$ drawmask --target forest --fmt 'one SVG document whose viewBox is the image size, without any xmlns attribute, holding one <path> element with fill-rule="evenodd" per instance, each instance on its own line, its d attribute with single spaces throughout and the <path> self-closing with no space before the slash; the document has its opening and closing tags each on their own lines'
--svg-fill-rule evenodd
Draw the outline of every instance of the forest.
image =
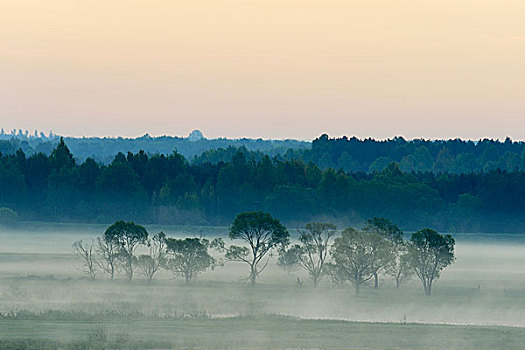
<svg viewBox="0 0 525 350">
<path fill-rule="evenodd" d="M 503 142 L 487 139 L 476 141 L 467 141 L 459 139 L 445 140 L 431 140 L 417 139 L 408 141 L 401 137 L 396 137 L 385 141 L 352 137 L 331 138 L 324 134 L 311 142 L 311 147 L 290 149 L 283 153 L 279 153 L 274 156 L 281 160 L 288 160 L 299 159 L 305 162 L 311 162 L 323 169 L 340 169 L 346 172 L 362 172 L 371 173 L 382 171 L 392 162 L 397 162 L 402 170 L 406 172 L 419 172 L 452 173 L 458 174 L 501 169 L 511 171 L 518 169 L 525 170 L 525 142 L 515 142 L 508 138 Z M 210 149 L 193 158 L 192 163 L 217 163 L 221 161 L 229 161 L 236 152 L 240 150 L 249 158 L 261 159 L 265 153 L 240 147 L 230 146 L 226 148 Z"/>
<path fill-rule="evenodd" d="M 238 151 L 244 153 L 246 158 L 260 161 L 265 155 L 282 161 L 291 160 L 301 160 L 307 163 L 311 162 L 323 169 L 340 169 L 346 172 L 362 172 L 371 173 L 381 171 L 394 161 L 406 172 L 463 173 L 497 170 L 525 170 L 525 143 L 513 141 L 508 137 L 503 141 L 484 139 L 476 141 L 456 139 L 444 140 L 428 140 L 422 139 L 406 140 L 402 137 L 396 137 L 387 140 L 363 139 L 352 137 L 331 138 L 325 133 L 311 142 L 295 140 L 232 139 L 225 138 L 207 139 L 199 130 L 195 130 L 186 137 L 177 137 L 167 136 L 153 137 L 146 134 L 138 138 L 63 137 L 76 160 L 82 162 L 89 158 L 106 165 L 112 162 L 117 153 L 138 152 L 142 150 L 148 155 L 163 154 L 167 156 L 175 150 L 193 164 L 229 162 Z M 60 140 L 60 136 L 35 132 L 30 135 L 28 131 L 14 130 L 8 133 L 0 129 L 0 154 L 13 154 L 21 148 L 28 157 L 40 152 L 49 156 Z"/>
<path fill-rule="evenodd" d="M 147 155 L 144 151 L 119 153 L 106 165 L 89 158 L 82 162 L 76 160 L 63 138 L 49 156 L 39 152 L 28 156 L 20 149 L 13 154 L 0 154 L 0 206 L 14 211 L 22 221 L 44 221 L 109 223 L 121 218 L 147 224 L 228 225 L 237 212 L 264 210 L 290 225 L 326 219 L 343 226 L 360 224 L 370 217 L 386 217 L 396 222 L 404 230 L 414 230 L 421 227 L 433 227 L 442 232 L 519 232 L 525 220 L 525 187 L 525 172 L 518 169 L 510 171 L 500 169 L 463 173 L 404 170 L 399 162 L 390 162 L 382 171 L 366 172 L 362 171 L 348 172 L 323 167 L 300 159 L 282 160 L 265 155 L 258 160 L 238 150 L 229 161 L 192 163 L 179 153 Z"/>
<path fill-rule="evenodd" d="M 272 157 L 283 154 L 290 149 L 304 149 L 310 146 L 310 142 L 294 140 L 270 140 L 243 138 L 239 139 L 218 138 L 212 139 L 206 139 L 200 130 L 194 130 L 187 137 L 165 136 L 153 137 L 147 134 L 136 138 L 114 137 L 63 137 L 67 144 L 76 159 L 83 161 L 89 157 L 99 162 L 109 164 L 117 153 L 138 152 L 142 150 L 148 154 L 170 154 L 174 149 L 188 159 L 192 159 L 204 152 L 216 149 L 224 149 L 229 147 L 240 148 L 256 152 L 262 152 Z M 36 131 L 31 134 L 27 131 L 13 130 L 9 134 L 0 128 L 0 152 L 6 154 L 12 154 L 21 149 L 28 155 L 39 153 L 49 155 L 58 144 L 61 137 L 51 132 L 47 134 Z"/>
</svg>

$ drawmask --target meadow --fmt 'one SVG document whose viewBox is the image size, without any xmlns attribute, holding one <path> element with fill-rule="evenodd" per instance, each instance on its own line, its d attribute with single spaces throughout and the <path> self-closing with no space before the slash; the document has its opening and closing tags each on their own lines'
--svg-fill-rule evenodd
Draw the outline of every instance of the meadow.
<svg viewBox="0 0 525 350">
<path fill-rule="evenodd" d="M 79 269 L 80 262 L 70 245 L 78 239 L 89 240 L 104 233 L 105 225 L 83 225 L 23 223 L 17 230 L 0 229 L 0 349 L 307 349 L 522 349 L 525 339 L 525 240 L 521 235 L 485 234 L 456 234 L 456 262 L 444 271 L 430 297 L 425 296 L 417 278 L 397 290 L 389 276 L 383 276 L 379 289 L 365 288 L 357 297 L 350 286 L 334 287 L 327 279 L 315 290 L 303 271 L 285 272 L 276 265 L 274 256 L 253 289 L 245 282 L 248 272 L 247 267 L 238 263 L 226 263 L 202 274 L 190 287 L 182 280 L 163 270 L 150 284 L 139 276 L 129 283 L 122 275 L 112 282 L 100 272 L 97 280 L 91 281 Z M 203 236 L 209 238 L 227 237 L 228 227 L 147 227 L 150 234 L 162 230 L 171 237 Z"/>
</svg>

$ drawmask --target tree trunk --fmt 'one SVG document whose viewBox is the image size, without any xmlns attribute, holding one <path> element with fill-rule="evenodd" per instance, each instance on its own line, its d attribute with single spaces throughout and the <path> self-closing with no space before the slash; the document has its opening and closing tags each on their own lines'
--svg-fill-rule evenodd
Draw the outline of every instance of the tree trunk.
<svg viewBox="0 0 525 350">
<path fill-rule="evenodd" d="M 374 273 L 374 289 L 378 289 L 378 274 L 376 273 Z"/>
<path fill-rule="evenodd" d="M 132 264 L 133 264 L 132 260 L 129 260 L 128 263 L 128 280 L 131 281 L 133 276 L 133 268 Z"/>
<path fill-rule="evenodd" d="M 313 279 L 314 288 L 317 288 L 319 283 L 319 276 L 314 276 Z"/>
<path fill-rule="evenodd" d="M 355 283 L 355 295 L 359 295 L 360 289 L 360 285 L 359 283 Z"/>
<path fill-rule="evenodd" d="M 431 295 L 432 286 L 432 282 L 430 280 L 427 284 L 426 295 L 429 296 Z"/>
<path fill-rule="evenodd" d="M 256 282 L 256 275 L 255 266 L 252 265 L 251 267 L 250 284 L 251 287 L 254 287 Z"/>
<path fill-rule="evenodd" d="M 431 282 L 426 280 L 427 279 L 424 279 L 422 280 L 425 293 L 426 296 L 429 296 L 431 293 Z"/>
</svg>

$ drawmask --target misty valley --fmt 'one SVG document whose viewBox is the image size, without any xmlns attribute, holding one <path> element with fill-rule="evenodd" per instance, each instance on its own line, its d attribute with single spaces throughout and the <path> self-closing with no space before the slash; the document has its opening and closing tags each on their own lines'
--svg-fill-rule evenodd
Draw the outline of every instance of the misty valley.
<svg viewBox="0 0 525 350">
<path fill-rule="evenodd" d="M 107 234 L 126 227 L 119 225 L 22 223 L 16 228 L 1 229 L 0 273 L 0 348 L 13 349 L 358 349 L 366 348 L 383 349 L 519 349 L 524 340 L 525 284 L 525 238 L 511 234 L 454 234 L 456 260 L 442 270 L 433 287 L 431 295 L 425 295 L 421 280 L 414 274 L 397 287 L 395 275 L 386 267 L 379 272 L 377 288 L 372 277 L 363 282 L 357 295 L 354 280 L 334 278 L 326 271 L 316 286 L 308 270 L 287 260 L 284 254 L 305 246 L 305 235 L 319 233 L 329 240 L 327 264 L 334 262 L 333 242 L 344 237 L 343 230 L 330 226 L 290 229 L 288 249 L 279 251 L 279 247 L 265 255 L 255 285 L 251 286 L 249 265 L 239 259 L 227 258 L 233 244 L 249 249 L 249 244 L 230 239 L 235 223 L 230 227 L 190 226 L 146 226 L 150 241 L 145 240 L 134 249 L 133 274 L 131 281 L 120 256 L 113 278 L 97 264 L 91 277 L 85 259 L 72 244 L 80 242 L 85 249 L 93 248 L 93 259 L 104 259 L 96 242 Z M 204 241 L 210 258 L 188 283 L 181 271 L 167 263 L 150 276 L 140 262 L 141 257 L 156 254 L 153 240 L 160 232 L 164 232 L 167 250 L 166 261 L 175 259 L 175 252 L 199 251 L 188 246 L 176 247 L 187 238 Z M 380 229 L 385 222 L 369 220 L 368 231 Z M 404 234 L 403 242 L 410 242 L 410 234 Z M 237 221 L 239 230 L 247 228 Z M 366 226 L 355 232 L 366 232 Z M 253 226 L 253 217 L 246 221 Z"/>
<path fill-rule="evenodd" d="M 236 1 L 111 0 L 0 0 L 0 350 L 525 350 L 525 1 L 433 0 Z"/>
</svg>

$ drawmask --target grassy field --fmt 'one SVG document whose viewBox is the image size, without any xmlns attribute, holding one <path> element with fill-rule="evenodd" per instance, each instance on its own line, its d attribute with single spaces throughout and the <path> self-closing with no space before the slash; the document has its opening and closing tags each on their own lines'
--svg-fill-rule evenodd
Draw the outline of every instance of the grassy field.
<svg viewBox="0 0 525 350">
<path fill-rule="evenodd" d="M 247 273 L 245 265 L 231 263 L 203 274 L 191 287 L 164 271 L 150 284 L 139 278 L 128 283 L 122 276 L 112 282 L 102 275 L 95 281 L 88 280 L 78 269 L 78 262 L 70 246 L 77 239 L 92 239 L 105 229 L 101 225 L 44 225 L 30 224 L 15 231 L 0 230 L 0 349 L 252 349 L 522 349 L 525 339 L 525 244 L 522 236 L 502 235 L 457 235 L 457 262 L 443 273 L 430 298 L 425 296 L 417 279 L 397 290 L 387 276 L 383 277 L 379 290 L 365 288 L 359 296 L 354 296 L 351 286 L 334 288 L 326 281 L 317 289 L 312 288 L 304 272 L 286 273 L 273 264 L 261 275 L 256 288 L 250 288 L 242 282 Z M 178 227 L 155 228 L 150 233 L 162 229 L 169 235 L 181 237 L 199 235 L 210 237 L 226 234 L 228 228 Z M 301 286 L 296 283 L 298 276 L 304 282 Z"/>
<path fill-rule="evenodd" d="M 4 342 L 13 344 L 12 338 L 18 337 L 22 334 L 30 334 L 33 339 L 37 338 L 57 341 L 64 345 L 87 342 L 96 343 L 97 335 L 103 333 L 106 345 L 120 343 L 120 348 L 132 347 L 138 344 L 155 348 L 194 349 L 521 349 L 525 340 L 525 332 L 520 328 L 498 327 L 374 323 L 364 323 L 328 320 L 304 320 L 286 317 L 272 316 L 253 316 L 218 319 L 146 320 L 110 321 L 99 323 L 84 321 L 48 321 L 26 320 L 0 321 L 0 335 Z"/>
</svg>

